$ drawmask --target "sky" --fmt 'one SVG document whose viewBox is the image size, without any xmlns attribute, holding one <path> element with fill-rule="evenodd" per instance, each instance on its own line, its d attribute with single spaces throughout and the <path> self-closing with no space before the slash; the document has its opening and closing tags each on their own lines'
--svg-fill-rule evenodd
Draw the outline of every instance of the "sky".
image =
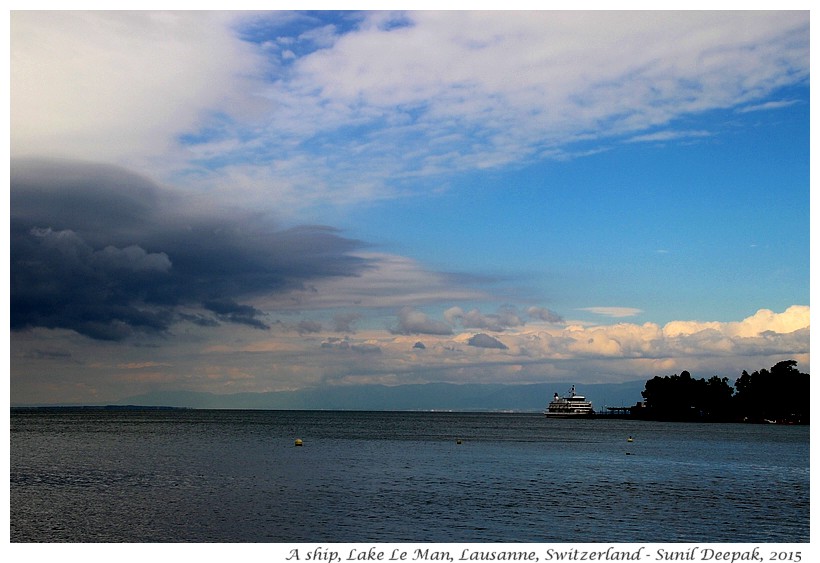
<svg viewBox="0 0 820 563">
<path fill-rule="evenodd" d="M 810 372 L 810 124 L 808 11 L 508 11 L 196 11 L 13 11 L 10 15 L 10 403 L 106 403 L 149 392 L 194 391 L 225 394 L 367 384 L 466 383 L 618 383 L 689 371 L 695 377 L 735 377 L 791 358 Z"/>
</svg>

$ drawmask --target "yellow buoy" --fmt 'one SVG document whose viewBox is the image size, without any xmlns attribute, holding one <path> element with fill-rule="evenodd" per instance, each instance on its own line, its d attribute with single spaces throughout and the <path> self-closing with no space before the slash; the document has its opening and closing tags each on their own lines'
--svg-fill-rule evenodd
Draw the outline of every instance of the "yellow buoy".
<svg viewBox="0 0 820 563">
<path fill-rule="evenodd" d="M 633 439 L 630 435 L 627 439 L 627 442 L 633 442 Z"/>
<path fill-rule="evenodd" d="M 457 439 L 456 443 L 460 445 L 461 443 L 462 445 L 462 441 L 461 439 Z"/>
<path fill-rule="evenodd" d="M 296 439 L 295 442 L 295 446 L 301 446 L 303 445 L 303 441 L 300 439 Z"/>
</svg>

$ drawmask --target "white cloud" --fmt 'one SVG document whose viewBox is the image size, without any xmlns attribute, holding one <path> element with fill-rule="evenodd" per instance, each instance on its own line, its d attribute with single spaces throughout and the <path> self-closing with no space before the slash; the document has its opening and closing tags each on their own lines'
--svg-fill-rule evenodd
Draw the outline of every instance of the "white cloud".
<svg viewBox="0 0 820 563">
<path fill-rule="evenodd" d="M 124 163 L 127 159 L 155 157 L 174 147 L 175 137 L 192 128 L 209 113 L 230 107 L 233 112 L 241 108 L 240 92 L 249 88 L 246 76 L 262 60 L 237 39 L 232 29 L 236 16 L 221 12 L 89 11 L 16 11 L 11 13 L 11 148 L 13 156 L 50 155 Z"/>
<path fill-rule="evenodd" d="M 623 365 L 642 366 L 639 371 L 624 371 L 620 381 L 655 376 L 672 369 L 696 369 L 735 370 L 722 374 L 735 378 L 743 369 L 768 367 L 780 359 L 793 357 L 806 365 L 808 361 L 809 337 L 807 321 L 802 317 L 809 307 L 794 306 L 781 313 L 762 310 L 743 321 L 722 323 L 716 322 L 677 321 L 662 327 L 654 323 L 583 326 L 578 325 L 525 327 L 504 332 L 502 348 L 500 339 L 469 331 L 455 332 L 430 330 L 434 323 L 442 329 L 447 326 L 419 311 L 410 309 L 402 310 L 402 322 L 417 329 L 400 334 L 371 330 L 340 338 L 328 334 L 326 342 L 341 343 L 348 347 L 366 344 L 381 349 L 380 367 L 369 365 L 366 371 L 412 372 L 426 375 L 428 382 L 440 377 L 453 382 L 474 381 L 475 371 L 515 365 L 522 366 L 516 372 L 522 381 L 541 381 L 546 368 L 559 365 L 572 372 L 578 380 L 590 380 L 584 366 L 596 364 L 596 374 L 605 366 L 615 376 Z M 740 334 L 737 327 L 755 325 L 755 333 Z M 670 325 L 690 327 L 686 333 L 667 330 Z M 337 366 L 341 371 L 363 369 L 349 365 Z M 422 354 L 417 342 L 422 342 L 424 350 Z M 500 375 L 495 382 L 505 382 Z"/>
<path fill-rule="evenodd" d="M 293 207 L 319 201 L 352 202 L 394 196 L 403 190 L 431 188 L 419 178 L 603 150 L 601 144 L 628 134 L 644 141 L 681 134 L 645 132 L 668 126 L 675 119 L 707 110 L 754 105 L 777 88 L 809 78 L 808 12 L 713 12 L 429 11 L 393 15 L 368 11 L 357 28 L 342 30 L 323 22 L 288 36 L 286 29 L 258 46 L 241 41 L 236 27 L 255 18 L 288 18 L 280 13 L 164 12 L 14 12 L 11 17 L 12 153 L 42 152 L 135 165 L 162 154 L 167 179 L 173 167 L 192 183 L 235 201 L 239 197 Z M 294 46 L 309 40 L 313 44 L 308 53 Z M 176 142 L 185 133 L 193 134 L 183 146 Z M 272 72 L 266 87 L 256 80 Z M 402 26 L 385 25 L 400 18 Z"/>
<path fill-rule="evenodd" d="M 795 305 L 778 314 L 764 309 L 739 322 L 672 321 L 661 327 L 653 323 L 639 325 L 624 323 L 586 327 L 578 325 L 571 325 L 559 331 L 547 330 L 535 333 L 540 337 L 546 334 L 551 337 L 540 340 L 549 343 L 549 347 L 542 348 L 542 353 L 569 353 L 574 357 L 649 358 L 685 358 L 689 357 L 767 354 L 804 354 L 808 352 L 809 307 Z"/>
<path fill-rule="evenodd" d="M 589 307 L 578 309 L 581 310 L 586 311 L 600 315 L 619 318 L 624 317 L 629 317 L 638 315 L 643 312 L 641 309 L 626 307 L 608 307 L 605 306 L 601 307 Z"/>
<path fill-rule="evenodd" d="M 303 110 L 295 115 L 274 114 L 277 130 L 300 131 L 305 136 L 347 125 L 390 123 L 391 129 L 379 132 L 373 145 L 355 145 L 375 158 L 383 147 L 392 147 L 401 141 L 403 157 L 415 147 L 426 149 L 421 157 L 390 162 L 393 171 L 422 173 L 512 162 L 583 139 L 600 139 L 662 125 L 689 113 L 736 105 L 763 95 L 780 86 L 808 76 L 807 19 L 800 13 L 705 12 L 589 13 L 590 12 L 410 12 L 407 17 L 413 24 L 398 28 L 381 27 L 374 22 L 337 39 L 331 48 L 319 50 L 297 61 L 293 77 L 276 85 L 270 96 L 277 99 L 308 95 L 297 106 Z M 467 146 L 459 135 L 469 134 Z"/>
<path fill-rule="evenodd" d="M 692 335 L 704 331 L 715 331 L 732 337 L 744 338 L 757 337 L 766 332 L 772 332 L 782 334 L 787 334 L 810 326 L 810 307 L 806 306 L 795 305 L 788 308 L 782 313 L 776 313 L 767 309 L 758 310 L 755 314 L 739 322 L 722 323 L 718 322 L 673 321 L 666 324 L 663 329 L 664 333 L 667 337 L 675 337 Z"/>
<path fill-rule="evenodd" d="M 339 38 L 333 47 L 316 52 L 296 62 L 294 77 L 275 86 L 271 99 L 299 99 L 296 113 L 272 115 L 275 128 L 306 137 L 342 131 L 344 126 L 373 127 L 364 140 L 334 136 L 337 161 L 327 163 L 350 188 L 356 181 L 344 179 L 349 170 L 368 170 L 368 192 L 346 191 L 347 197 L 368 195 L 388 178 L 442 174 L 470 168 L 486 168 L 574 151 L 570 146 L 577 141 L 597 141 L 665 125 L 682 115 L 744 103 L 808 73 L 806 50 L 794 32 L 806 23 L 802 16 L 775 15 L 773 20 L 747 13 L 626 13 L 521 12 L 412 12 L 410 26 L 388 30 L 373 24 Z M 703 137 L 709 133 L 691 130 L 687 136 Z"/>
<path fill-rule="evenodd" d="M 810 372 L 808 306 L 793 306 L 778 314 L 764 309 L 739 322 L 674 322 L 662 327 L 652 323 L 585 326 L 530 326 L 506 331 L 498 340 L 486 335 L 477 339 L 473 331 L 434 334 L 422 332 L 438 321 L 419 311 L 408 309 L 403 320 L 418 329 L 415 334 L 396 334 L 384 329 L 359 330 L 342 338 L 330 328 L 305 334 L 275 325 L 265 333 L 241 325 L 208 329 L 219 333 L 216 339 L 201 340 L 202 330 L 194 326 L 176 327 L 177 347 L 112 347 L 108 342 L 88 341 L 69 331 L 42 329 L 14 334 L 12 365 L 16 373 L 30 373 L 30 377 L 12 379 L 13 394 L 20 402 L 36 396 L 38 384 L 61 394 L 64 399 L 89 397 L 89 386 L 104 401 L 157 388 L 202 390 L 218 393 L 296 389 L 328 382 L 401 384 L 443 381 L 457 383 L 524 383 L 558 381 L 583 383 L 634 381 L 688 370 L 699 377 L 724 376 L 735 379 L 743 369 L 750 371 L 767 368 L 784 359 L 797 359 L 803 372 Z M 152 373 L 133 376 L 124 372 L 145 371 L 122 368 L 120 380 L 108 378 L 113 366 L 143 366 Z M 670 326 L 688 326 L 686 332 L 667 330 Z M 61 366 L 59 370 L 47 369 L 56 362 Z"/>
<path fill-rule="evenodd" d="M 392 311 L 404 307 L 414 307 L 428 304 L 468 300 L 482 300 L 488 297 L 487 293 L 456 281 L 453 276 L 428 270 L 416 261 L 402 256 L 380 253 L 360 253 L 355 255 L 369 261 L 369 267 L 354 277 L 341 277 L 319 281 L 303 289 L 259 299 L 255 303 L 258 307 L 271 310 L 294 310 L 347 307 L 368 308 L 386 308 Z"/>
<path fill-rule="evenodd" d="M 783 100 L 779 101 L 773 101 L 760 104 L 755 104 L 744 107 L 737 110 L 738 113 L 746 113 L 779 109 L 791 106 L 800 103 L 796 100 Z"/>
<path fill-rule="evenodd" d="M 755 337 L 767 332 L 772 332 L 782 334 L 787 334 L 810 326 L 810 307 L 794 305 L 788 308 L 782 313 L 776 313 L 767 309 L 761 309 L 752 316 L 736 323 L 728 323 L 727 332 L 734 337 Z"/>
<path fill-rule="evenodd" d="M 698 130 L 683 130 L 681 131 L 663 131 L 641 135 L 630 138 L 627 142 L 633 143 L 640 142 L 664 142 L 676 140 L 702 138 L 714 135 L 708 131 Z"/>
</svg>

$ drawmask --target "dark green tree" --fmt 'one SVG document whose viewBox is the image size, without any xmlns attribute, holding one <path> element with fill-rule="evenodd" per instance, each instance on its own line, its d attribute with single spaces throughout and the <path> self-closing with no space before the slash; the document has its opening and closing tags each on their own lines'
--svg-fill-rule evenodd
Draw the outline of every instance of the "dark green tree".
<svg viewBox="0 0 820 563">
<path fill-rule="evenodd" d="M 734 390 L 728 383 L 728 379 L 714 376 L 707 381 L 703 379 L 693 379 L 688 371 L 684 371 L 679 375 L 661 377 L 657 376 L 646 382 L 645 389 L 642 394 L 645 400 L 645 408 L 642 412 L 643 416 L 659 420 L 689 421 L 694 420 L 732 420 L 732 397 Z"/>
<path fill-rule="evenodd" d="M 706 415 L 710 420 L 721 421 L 729 421 L 735 418 L 733 398 L 734 394 L 734 389 L 729 383 L 728 378 L 715 375 L 705 382 L 704 388 L 702 408 Z"/>
<path fill-rule="evenodd" d="M 744 370 L 736 382 L 737 393 L 734 399 L 736 412 L 746 420 L 755 422 L 770 421 L 808 424 L 810 416 L 810 389 L 809 374 L 798 372 L 796 360 L 786 360 L 778 363 L 769 370 L 763 369 L 750 374 Z"/>
</svg>

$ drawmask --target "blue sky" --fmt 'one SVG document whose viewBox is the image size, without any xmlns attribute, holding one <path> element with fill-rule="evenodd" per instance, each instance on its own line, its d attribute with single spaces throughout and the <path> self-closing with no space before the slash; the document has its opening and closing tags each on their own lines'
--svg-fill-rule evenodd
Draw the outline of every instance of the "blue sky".
<svg viewBox="0 0 820 563">
<path fill-rule="evenodd" d="M 643 309 L 638 319 L 659 322 L 691 315 L 698 319 L 731 320 L 745 314 L 750 299 L 759 299 L 781 309 L 791 305 L 795 295 L 808 295 L 808 242 L 809 216 L 805 198 L 808 181 L 808 106 L 786 109 L 766 127 L 765 137 L 749 129 L 762 128 L 760 116 L 738 120 L 745 133 L 724 131 L 694 142 L 635 143 L 612 147 L 606 152 L 570 161 L 546 161 L 517 169 L 471 175 L 444 193 L 429 198 L 371 206 L 347 219 L 348 228 L 365 233 L 364 238 L 399 246 L 402 253 L 446 267 L 514 276 L 531 289 L 533 298 L 545 300 L 564 310 L 582 308 L 591 302 Z M 705 132 L 709 121 L 698 124 Z M 738 118 L 731 113 L 723 119 Z"/>
<path fill-rule="evenodd" d="M 638 380 L 688 370 L 697 376 L 737 376 L 791 358 L 809 371 L 809 12 L 40 12 L 11 14 L 11 291 L 12 402 L 110 401 L 147 391 L 198 390 L 219 393 L 284 390 L 324 385 L 447 381 L 456 383 L 611 382 Z"/>
</svg>

